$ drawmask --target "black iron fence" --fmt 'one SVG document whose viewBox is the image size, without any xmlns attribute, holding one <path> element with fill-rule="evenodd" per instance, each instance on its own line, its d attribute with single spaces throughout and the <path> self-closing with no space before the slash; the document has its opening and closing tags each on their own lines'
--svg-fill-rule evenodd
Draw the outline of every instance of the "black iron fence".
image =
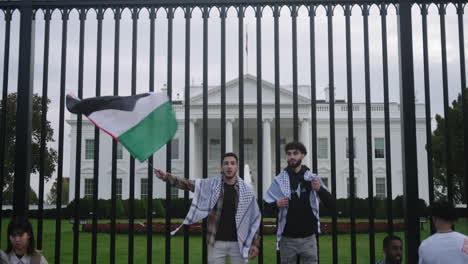
<svg viewBox="0 0 468 264">
<path fill-rule="evenodd" d="M 375 221 L 374 120 L 381 120 L 385 147 L 381 148 L 385 163 L 385 196 L 387 202 L 388 233 L 394 233 L 392 148 L 400 139 L 393 140 L 391 130 L 395 120 L 401 129 L 401 149 L 407 263 L 417 263 L 417 250 L 420 241 L 420 212 L 416 209 L 419 197 L 418 167 L 422 159 L 427 171 L 428 202 L 435 200 L 433 136 L 435 106 L 431 91 L 442 91 L 445 155 L 447 158 L 455 153 L 448 121 L 450 106 L 447 46 L 458 62 L 457 94 L 467 95 L 464 26 L 466 22 L 464 1 L 159 1 L 81 0 L 81 1 L 0 1 L 0 9 L 4 12 L 3 93 L 1 119 L 0 186 L 8 184 L 4 180 L 9 174 L 6 169 L 7 101 L 12 73 L 11 52 L 12 23 L 19 24 L 14 194 L 13 196 L 14 213 L 27 214 L 31 161 L 34 64 L 42 65 L 42 104 L 41 133 L 32 139 L 40 142 L 37 248 L 43 248 L 43 206 L 45 174 L 47 98 L 59 93 L 56 183 L 55 264 L 61 262 L 63 177 L 66 137 L 64 98 L 67 88 L 69 35 L 78 33 L 77 96 L 101 96 L 104 70 L 112 71 L 113 95 L 121 94 L 121 38 L 131 38 L 130 94 L 137 94 L 138 71 L 148 70 L 146 83 L 149 91 L 159 90 L 155 79 L 157 52 L 156 41 L 162 34 L 156 31 L 156 21 L 165 20 L 165 85 L 168 96 L 175 101 L 174 76 L 183 70 L 184 96 L 182 102 L 183 142 L 191 142 L 192 108 L 200 106 L 201 174 L 206 178 L 209 173 L 209 132 L 212 119 L 209 101 L 210 15 L 216 10 L 219 16 L 220 153 L 236 148 L 239 155 L 240 176 L 243 177 L 246 162 L 246 121 L 253 120 L 256 134 L 256 185 L 259 201 L 262 201 L 264 174 L 272 169 L 264 167 L 266 157 L 264 133 L 265 117 L 274 120 L 274 170 L 277 174 L 281 170 L 282 132 L 287 127 L 283 121 L 286 112 L 292 120 L 292 140 L 300 140 L 300 107 L 309 106 L 311 171 L 319 172 L 318 144 L 321 111 L 326 108 L 329 141 L 329 186 L 335 198 L 342 182 L 337 178 L 337 98 L 334 98 L 338 81 L 347 87 L 343 92 L 347 100 L 342 103 L 347 123 L 345 137 L 356 138 L 356 134 L 365 134 L 364 142 L 369 221 L 369 263 L 376 263 Z M 351 249 L 338 248 L 338 211 L 331 212 L 332 263 L 341 263 L 338 250 L 351 250 L 351 263 L 357 263 L 355 140 L 347 140 Z M 468 204 L 468 105 L 465 99 L 462 104 L 464 175 L 459 189 L 454 190 L 454 176 L 460 165 L 449 158 L 445 159 L 444 176 L 446 189 L 440 186 L 450 201 Z M 256 110 L 254 118 L 245 116 L 247 51 L 245 26 L 246 12 L 253 12 L 252 21 L 255 21 Z M 97 235 L 100 168 L 100 132 L 94 129 L 91 259 L 85 262 L 96 263 L 98 254 Z M 119 150 L 116 141 L 112 142 L 109 263 L 121 262 L 116 260 L 117 191 L 123 187 L 117 180 Z M 232 106 L 227 103 L 227 54 L 236 53 L 238 97 L 237 104 L 238 146 L 230 146 L 233 135 L 231 126 L 227 129 Z M 202 53 L 201 103 L 193 103 L 193 73 L 192 12 L 201 12 L 202 44 L 195 53 Z M 299 94 L 298 18 L 301 10 L 308 20 L 308 97 Z M 95 12 L 96 47 L 94 92 L 84 85 L 86 23 L 91 12 Z M 169 210 L 166 212 L 165 256 L 153 256 L 153 200 L 148 198 L 146 226 L 147 263 L 160 262 L 171 263 L 170 223 L 173 221 Z M 129 158 L 128 263 L 134 263 L 135 161 Z M 76 121 L 76 146 L 74 150 L 74 197 L 82 197 L 83 120 L 79 115 Z M 281 94 L 284 90 L 280 78 L 282 76 L 280 43 L 291 43 L 292 102 L 280 103 Z M 174 71 L 174 21 L 176 12 L 182 12 L 185 20 L 184 63 Z M 400 75 L 389 69 L 388 9 L 394 10 L 391 17 L 398 20 L 398 52 Z M 425 152 L 418 151 L 415 82 L 418 81 L 424 92 Z M 264 56 L 273 56 L 273 109 L 265 110 Z M 138 63 L 139 44 L 138 31 L 143 10 L 148 16 L 148 64 Z M 363 61 L 363 116 L 357 116 L 353 77 L 359 74 L 353 68 L 355 60 Z M 380 16 L 380 54 L 371 55 L 369 21 L 371 9 Z M 80 201 L 77 198 L 74 203 L 73 264 L 80 261 Z M 326 78 L 329 99 L 325 101 L 318 99 L 318 73 L 323 71 L 316 58 L 323 54 L 327 61 Z M 421 23 L 423 72 L 415 77 L 415 23 Z M 361 19 L 363 57 L 353 57 L 353 24 L 355 16 Z M 273 54 L 265 54 L 262 36 L 264 37 L 265 13 L 272 15 Z M 442 83 L 431 90 L 431 56 L 440 56 Z M 113 47 L 103 46 L 105 15 L 111 13 L 114 21 Z M 190 178 L 191 164 L 198 161 L 191 156 L 191 147 L 195 145 L 183 143 L 183 177 Z M 59 50 L 50 50 L 51 22 L 61 27 Z M 37 37 L 34 29 L 40 12 L 43 19 L 43 51 L 35 49 Z M 446 17 L 456 19 L 458 41 L 447 41 Z M 131 36 L 121 36 L 122 13 L 126 10 L 131 13 Z M 335 42 L 337 12 L 344 18 L 344 43 Z M 381 82 L 375 89 L 371 59 L 380 58 Z M 431 30 L 440 32 L 440 54 L 429 49 Z M 152 169 L 149 164 L 147 169 L 147 197 L 155 197 Z M 189 229 L 183 229 L 184 264 L 189 262 Z M 341 60 L 346 78 L 337 74 L 336 48 L 345 49 Z M 166 145 L 165 166 L 170 173 L 173 168 L 172 144 Z M 391 94 L 399 94 L 398 119 L 391 115 Z M 428 26 L 428 9 L 438 12 L 439 28 Z M 281 31 L 280 16 L 290 15 L 290 36 Z M 70 12 L 78 12 L 78 32 L 69 29 Z M 113 50 L 113 66 L 104 64 L 103 53 L 108 48 Z M 60 63 L 51 71 L 51 53 L 60 53 Z M 326 55 L 317 46 L 319 29 L 326 44 Z M 229 35 L 238 41 L 236 52 L 227 49 Z M 237 19 L 237 31 L 227 30 L 227 19 Z M 170 207 L 172 189 L 166 184 L 166 208 Z M 201 262 L 207 263 L 207 249 L 204 236 Z M 51 73 L 60 75 L 58 84 L 51 85 L 49 78 Z M 382 94 L 383 102 L 376 105 L 371 94 Z M 356 132 L 354 125 L 363 121 L 365 130 Z M 43 52 L 42 61 L 34 62 L 35 52 Z M 317 24 L 317 12 L 323 12 L 324 23 Z M 189 206 L 189 192 L 184 192 L 185 207 Z M 392 77 L 400 81 L 399 85 L 390 85 Z M 263 250 L 257 260 L 264 263 Z M 3 193 L 0 195 L 0 205 L 3 204 Z M 289 103 L 289 110 L 281 107 Z"/>
</svg>

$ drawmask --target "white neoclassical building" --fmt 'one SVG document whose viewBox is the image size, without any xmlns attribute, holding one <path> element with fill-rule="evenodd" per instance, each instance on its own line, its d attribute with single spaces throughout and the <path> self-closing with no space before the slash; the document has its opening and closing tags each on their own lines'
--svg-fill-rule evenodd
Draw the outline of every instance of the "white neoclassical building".
<svg viewBox="0 0 468 264">
<path fill-rule="evenodd" d="M 257 188 L 257 162 L 263 162 L 264 167 L 263 184 L 264 190 L 268 187 L 274 177 L 275 155 L 274 96 L 274 84 L 263 81 L 262 97 L 263 113 L 263 161 L 257 161 L 257 110 L 256 77 L 249 75 L 244 75 L 244 150 L 245 164 L 251 175 L 253 187 Z M 190 144 L 190 178 L 202 177 L 202 110 L 203 102 L 201 86 L 192 86 L 190 105 L 190 142 L 184 142 L 184 101 L 174 100 L 174 107 L 178 121 L 178 130 L 172 142 L 172 172 L 177 175 L 184 176 L 184 144 Z M 336 197 L 347 197 L 349 193 L 349 170 L 347 154 L 348 150 L 347 145 L 348 138 L 347 103 L 343 101 L 335 101 L 336 157 Z M 375 103 L 371 105 L 372 113 L 372 146 L 374 194 L 381 197 L 386 197 L 386 175 L 384 133 L 384 107 L 382 103 Z M 221 138 L 221 93 L 220 86 L 209 86 L 208 93 L 208 165 L 209 177 L 220 172 Z M 358 197 L 368 197 L 367 158 L 365 116 L 365 103 L 355 103 L 353 107 L 354 125 L 356 193 Z M 330 139 L 329 120 L 330 115 L 328 101 L 317 101 L 317 122 L 318 172 L 325 184 L 331 184 Z M 391 167 L 393 197 L 403 194 L 401 146 L 400 106 L 396 103 L 390 103 Z M 92 196 L 94 186 L 93 177 L 94 145 L 94 125 L 85 119 L 83 123 L 81 161 L 81 197 Z M 239 140 L 238 131 L 238 78 L 226 83 L 226 150 L 238 153 Z M 418 164 L 419 190 L 420 197 L 428 201 L 428 190 L 424 104 L 416 104 Z M 110 199 L 111 193 L 111 137 L 101 132 L 99 159 L 99 198 Z M 281 124 L 280 135 L 282 147 L 293 138 L 293 127 L 292 86 L 283 86 L 280 90 L 280 102 Z M 299 86 L 299 137 L 311 153 L 311 125 L 310 86 Z M 117 196 L 123 199 L 129 199 L 129 154 L 119 146 L 117 157 Z M 70 201 L 74 199 L 76 152 L 76 120 L 74 116 L 66 122 L 71 126 L 70 143 Z M 137 199 L 147 197 L 148 175 L 147 164 L 136 161 L 135 180 L 135 195 Z M 155 153 L 154 167 L 165 169 L 167 151 L 163 148 Z M 154 177 L 153 197 L 166 197 L 165 184 Z M 182 197 L 183 191 L 172 190 L 172 195 Z M 309 154 L 304 163 L 311 166 L 312 158 Z M 283 153 L 282 166 L 286 164 Z"/>
</svg>

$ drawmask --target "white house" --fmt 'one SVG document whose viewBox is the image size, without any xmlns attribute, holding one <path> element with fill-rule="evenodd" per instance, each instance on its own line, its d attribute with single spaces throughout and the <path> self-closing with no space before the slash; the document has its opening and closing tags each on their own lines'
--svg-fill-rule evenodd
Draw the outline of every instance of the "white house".
<svg viewBox="0 0 468 264">
<path fill-rule="evenodd" d="M 257 112 L 256 77 L 249 75 L 244 75 L 244 134 L 245 164 L 249 166 L 255 191 L 258 180 L 257 169 L 258 162 L 263 162 L 264 168 L 263 182 L 265 191 L 274 176 L 275 152 L 274 101 L 274 84 L 263 81 L 262 97 L 263 115 L 264 161 L 256 161 L 257 143 Z M 374 102 L 371 107 L 372 111 L 372 147 L 374 187 L 374 195 L 382 197 L 386 196 L 386 178 L 384 131 L 384 104 Z M 348 180 L 349 174 L 347 152 L 347 103 L 343 101 L 335 101 L 336 163 L 337 180 L 336 191 L 337 197 L 347 197 L 349 191 Z M 221 93 L 220 86 L 210 86 L 208 92 L 208 164 L 209 176 L 216 175 L 220 171 L 221 131 Z M 363 198 L 368 197 L 367 157 L 365 115 L 365 103 L 355 103 L 353 107 L 354 123 L 356 195 Z M 202 177 L 202 110 L 203 102 L 201 86 L 192 86 L 191 90 L 190 115 L 190 178 Z M 330 153 L 329 104 L 325 101 L 317 101 L 317 120 L 318 172 L 326 184 L 331 184 L 330 171 Z M 390 102 L 390 115 L 392 191 L 393 197 L 403 193 L 400 109 L 399 104 Z M 93 195 L 94 125 L 84 118 L 82 132 L 81 197 Z M 226 150 L 238 153 L 238 78 L 226 83 Z M 424 104 L 416 104 L 418 162 L 419 196 L 428 201 L 428 188 Z M 111 193 L 111 139 L 106 133 L 101 133 L 99 159 L 99 198 L 110 199 Z M 184 176 L 184 102 L 174 100 L 174 107 L 179 124 L 177 132 L 172 142 L 172 171 L 174 175 Z M 311 153 L 311 117 L 310 86 L 299 86 L 299 138 Z M 280 132 L 281 146 L 293 139 L 293 128 L 292 85 L 280 88 L 281 127 Z M 117 195 L 123 199 L 129 199 L 129 153 L 118 146 Z M 147 197 L 147 164 L 136 161 L 135 180 L 135 195 L 137 199 Z M 70 161 L 70 201 L 74 199 L 75 177 L 76 118 L 67 121 L 72 128 L 69 139 L 71 144 Z M 154 167 L 165 169 L 166 150 L 163 148 L 155 154 Z M 165 197 L 165 184 L 154 177 L 153 197 Z M 309 154 L 303 164 L 311 165 L 312 158 Z M 171 195 L 182 196 L 183 192 L 174 190 Z M 282 164 L 287 164 L 283 157 Z"/>
</svg>

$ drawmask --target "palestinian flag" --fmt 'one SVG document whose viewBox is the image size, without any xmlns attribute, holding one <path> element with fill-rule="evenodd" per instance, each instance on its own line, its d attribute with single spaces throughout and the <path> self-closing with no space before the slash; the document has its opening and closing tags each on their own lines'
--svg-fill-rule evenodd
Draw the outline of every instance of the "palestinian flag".
<svg viewBox="0 0 468 264">
<path fill-rule="evenodd" d="M 84 115 L 98 127 L 118 141 L 137 159 L 142 162 L 164 145 L 173 137 L 177 129 L 177 123 L 171 102 L 168 99 L 167 95 L 163 93 L 146 93 L 133 96 L 107 96 L 91 98 L 81 100 L 67 94 L 66 103 L 67 109 L 72 113 Z"/>
</svg>

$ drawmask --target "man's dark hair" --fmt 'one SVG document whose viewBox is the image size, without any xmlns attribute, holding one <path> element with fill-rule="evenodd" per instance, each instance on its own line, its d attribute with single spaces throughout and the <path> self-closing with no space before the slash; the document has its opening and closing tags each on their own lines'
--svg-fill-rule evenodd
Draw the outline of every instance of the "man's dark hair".
<svg viewBox="0 0 468 264">
<path fill-rule="evenodd" d="M 306 155 L 307 153 L 306 147 L 300 142 L 294 141 L 286 144 L 285 148 L 285 152 L 289 151 L 290 150 L 297 150 L 301 152 L 302 154 Z"/>
<path fill-rule="evenodd" d="M 237 164 L 238 162 L 238 158 L 236 154 L 232 152 L 228 152 L 222 155 L 221 164 L 223 164 L 225 158 L 228 157 L 234 157 L 236 161 Z"/>
<path fill-rule="evenodd" d="M 447 221 L 455 222 L 458 219 L 456 210 L 453 204 L 446 201 L 436 201 L 430 206 L 430 210 L 431 216 Z"/>
<path fill-rule="evenodd" d="M 8 223 L 7 234 L 7 246 L 6 253 L 8 253 L 12 252 L 13 248 L 13 246 L 10 240 L 10 236 L 19 235 L 26 233 L 28 233 L 30 237 L 29 240 L 27 251 L 28 255 L 33 255 L 35 252 L 35 243 L 32 226 L 28 219 L 26 217 L 18 216 L 17 217 L 13 217 L 9 224 Z"/>
<path fill-rule="evenodd" d="M 391 235 L 386 236 L 383 241 L 383 248 L 386 249 L 390 246 L 391 241 L 396 240 L 402 241 L 401 238 L 395 235 L 389 234 Z"/>
</svg>

